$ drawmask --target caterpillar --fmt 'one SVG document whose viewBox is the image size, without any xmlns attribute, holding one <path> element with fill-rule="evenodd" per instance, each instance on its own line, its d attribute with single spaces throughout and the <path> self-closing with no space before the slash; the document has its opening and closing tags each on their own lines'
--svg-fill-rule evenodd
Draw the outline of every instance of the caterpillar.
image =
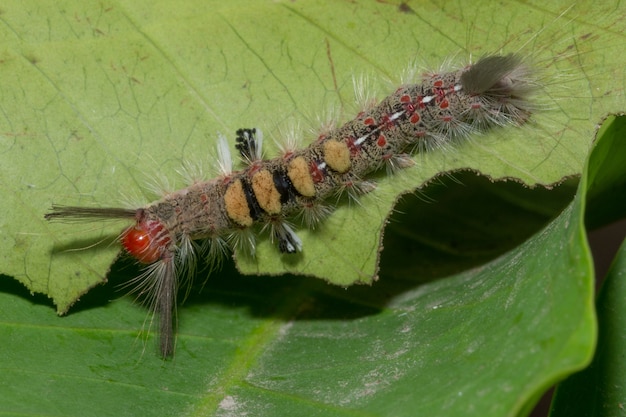
<svg viewBox="0 0 626 417">
<path fill-rule="evenodd" d="M 194 183 L 186 188 L 167 194 L 157 201 L 136 209 L 106 207 L 100 208 L 54 205 L 44 217 L 48 220 L 78 220 L 125 219 L 132 223 L 118 236 L 124 251 L 144 266 L 143 272 L 131 281 L 138 293 L 146 296 L 159 319 L 160 353 L 165 358 L 174 354 L 176 297 L 181 275 L 193 275 L 197 253 L 205 252 L 210 264 L 216 265 L 228 251 L 242 251 L 255 256 L 255 225 L 260 225 L 261 232 L 268 232 L 280 252 L 288 254 L 306 250 L 294 229 L 292 220 L 300 216 L 305 226 L 312 228 L 332 213 L 331 197 L 347 194 L 352 200 L 374 189 L 375 185 L 367 176 L 385 167 L 390 173 L 414 164 L 411 154 L 437 148 L 498 127 L 519 126 L 527 122 L 534 110 L 530 97 L 536 86 L 531 68 L 516 54 L 487 56 L 474 63 L 453 71 L 426 73 L 420 83 L 403 85 L 377 104 L 371 104 L 343 126 L 324 132 L 306 148 L 287 147 L 275 158 L 263 159 L 263 133 L 257 128 L 238 129 L 236 133 L 236 149 L 245 168 L 235 171 L 226 139 L 221 135 L 218 142 L 220 175 L 208 181 Z"/>
</svg>

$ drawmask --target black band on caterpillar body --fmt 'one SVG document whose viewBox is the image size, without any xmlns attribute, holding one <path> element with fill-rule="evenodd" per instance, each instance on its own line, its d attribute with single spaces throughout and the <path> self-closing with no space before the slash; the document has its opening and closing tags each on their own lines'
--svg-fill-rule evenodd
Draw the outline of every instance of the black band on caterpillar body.
<svg viewBox="0 0 626 417">
<path fill-rule="evenodd" d="M 347 191 L 354 196 L 373 190 L 374 184 L 366 180 L 368 174 L 386 165 L 389 172 L 411 164 L 407 154 L 463 139 L 474 133 L 506 125 L 522 125 L 531 115 L 533 107 L 528 99 L 535 86 L 531 71 L 517 55 L 493 55 L 455 71 L 428 75 L 418 84 L 401 86 L 378 104 L 370 107 L 345 124 L 322 135 L 307 147 L 290 151 L 274 159 L 262 160 L 262 132 L 257 129 L 238 129 L 235 145 L 245 165 L 244 169 L 233 172 L 231 158 L 224 138 L 220 137 L 219 146 L 221 177 L 203 182 L 198 182 L 182 190 L 168 194 L 159 200 L 137 210 L 56 206 L 45 216 L 47 220 L 116 218 L 134 220 L 134 224 L 122 232 L 120 240 L 125 250 L 139 262 L 147 265 L 144 273 L 135 280 L 144 292 L 148 292 L 161 322 L 161 353 L 165 358 L 174 352 L 172 320 L 180 266 L 195 259 L 193 241 L 203 239 L 208 243 L 210 256 L 216 264 L 226 248 L 243 248 L 253 255 L 255 240 L 250 228 L 256 223 L 264 224 L 262 230 L 269 230 L 272 239 L 283 254 L 303 251 L 302 242 L 288 221 L 295 213 L 304 213 L 307 227 L 313 227 L 331 212 L 326 200 L 339 192 Z"/>
</svg>

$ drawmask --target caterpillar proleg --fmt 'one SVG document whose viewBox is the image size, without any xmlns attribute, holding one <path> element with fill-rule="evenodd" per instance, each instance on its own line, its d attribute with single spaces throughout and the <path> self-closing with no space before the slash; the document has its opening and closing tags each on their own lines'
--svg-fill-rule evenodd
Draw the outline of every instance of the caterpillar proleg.
<svg viewBox="0 0 626 417">
<path fill-rule="evenodd" d="M 255 225 L 261 225 L 260 232 L 267 231 L 280 252 L 288 254 L 306 250 L 292 222 L 301 217 L 305 226 L 311 228 L 331 214 L 336 195 L 345 193 L 354 199 L 374 189 L 375 185 L 368 177 L 372 172 L 385 168 L 390 173 L 412 164 L 409 154 L 450 144 L 491 129 L 525 124 L 535 109 L 530 98 L 536 86 L 532 71 L 517 54 L 486 56 L 475 63 L 450 72 L 429 73 L 417 84 L 403 85 L 377 104 L 369 106 L 354 118 L 336 129 L 328 129 L 304 149 L 288 149 L 273 159 L 262 159 L 263 134 L 259 129 L 239 129 L 236 133 L 236 148 L 245 168 L 233 172 L 231 157 L 224 139 L 220 140 L 219 150 L 221 175 L 208 181 L 195 183 L 183 189 L 167 194 L 157 201 L 137 209 L 77 207 L 54 205 L 45 217 L 49 220 L 83 219 L 92 220 L 112 218 L 126 219 L 132 224 L 120 234 L 120 241 L 125 251 L 145 267 L 144 272 L 133 280 L 138 292 L 147 296 L 160 320 L 160 352 L 166 358 L 174 353 L 174 316 L 178 281 L 185 270 L 192 271 L 196 252 L 205 247 L 209 263 L 218 264 L 222 256 L 230 250 L 240 250 L 255 255 Z"/>
</svg>

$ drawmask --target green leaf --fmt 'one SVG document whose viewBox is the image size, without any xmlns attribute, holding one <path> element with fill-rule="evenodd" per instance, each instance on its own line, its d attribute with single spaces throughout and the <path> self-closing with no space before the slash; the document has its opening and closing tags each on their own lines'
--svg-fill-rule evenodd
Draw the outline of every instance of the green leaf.
<svg viewBox="0 0 626 417">
<path fill-rule="evenodd" d="M 586 176 L 573 202 L 570 182 L 549 191 L 489 180 L 459 170 L 470 168 L 492 178 L 511 178 L 530 184 L 551 184 L 581 173 L 595 124 L 608 112 L 623 110 L 621 40 L 624 22 L 610 5 L 581 5 L 564 12 L 568 5 L 477 2 L 430 4 L 291 2 L 254 3 L 168 2 L 6 2 L 0 6 L 0 135 L 3 257 L 0 302 L 2 353 L 1 412 L 6 414 L 123 415 L 525 415 L 544 389 L 590 362 L 595 336 L 591 263 L 583 228 Z M 363 207 L 341 206 L 320 231 L 303 233 L 305 253 L 294 261 L 280 257 L 266 239 L 261 242 L 256 262 L 238 266 L 248 272 L 316 275 L 345 285 L 375 276 L 381 228 L 398 195 L 450 170 L 462 185 L 444 176 L 422 189 L 424 198 L 405 199 L 385 236 L 379 282 L 346 290 L 315 280 L 286 274 L 279 277 L 241 276 L 228 264 L 180 307 L 176 357 L 169 363 L 157 358 L 148 322 L 139 334 L 146 312 L 125 298 L 113 301 L 113 287 L 137 275 L 131 264 L 117 263 L 109 275 L 112 284 L 90 290 L 67 318 L 57 318 L 44 298 L 33 298 L 9 277 L 17 278 L 28 290 L 48 294 L 62 311 L 90 287 L 101 282 L 118 249 L 106 243 L 125 225 L 49 225 L 42 218 L 51 202 L 97 206 L 115 204 L 120 195 L 138 195 L 147 178 L 160 173 L 171 179 L 185 159 L 212 159 L 215 134 L 255 125 L 274 135 L 292 119 L 305 123 L 330 104 L 341 106 L 345 120 L 357 110 L 349 107 L 352 73 L 394 77 L 414 57 L 437 66 L 449 55 L 479 55 L 500 50 L 525 52 L 542 70 L 544 108 L 525 129 L 506 129 L 479 137 L 451 152 L 435 152 L 415 157 L 419 165 L 395 178 L 378 177 L 379 189 L 364 199 Z"/>
<path fill-rule="evenodd" d="M 598 306 L 599 334 L 598 346 L 592 364 L 585 370 L 572 376 L 559 385 L 552 408 L 551 416 L 612 416 L 624 414 L 624 409 L 626 402 L 626 392 L 623 381 L 626 370 L 624 334 L 626 333 L 626 292 L 624 277 L 626 273 L 626 244 L 623 244 L 616 257 L 604 284 L 597 302 Z"/>
<path fill-rule="evenodd" d="M 597 300 L 599 328 L 598 344 L 592 364 L 586 369 L 572 376 L 559 385 L 552 407 L 551 416 L 611 416 L 625 414 L 624 405 L 626 401 L 626 390 L 623 382 L 626 369 L 624 333 L 626 335 L 626 292 L 624 276 L 626 269 L 626 241 L 617 253 L 609 272 L 604 282 Z M 587 174 L 589 187 L 587 223 L 600 225 L 602 221 L 613 220 L 620 212 L 623 219 L 626 208 L 623 200 L 626 192 L 626 182 L 624 178 L 624 156 L 626 152 L 626 117 L 618 117 L 607 120 L 600 132 L 603 138 L 595 147 L 589 161 Z"/>
</svg>

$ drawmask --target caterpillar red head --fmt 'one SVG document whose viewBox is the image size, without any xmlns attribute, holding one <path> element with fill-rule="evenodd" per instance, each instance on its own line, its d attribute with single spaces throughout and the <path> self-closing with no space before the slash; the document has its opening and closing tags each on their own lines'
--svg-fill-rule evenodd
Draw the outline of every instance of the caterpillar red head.
<svg viewBox="0 0 626 417">
<path fill-rule="evenodd" d="M 170 246 L 171 240 L 167 231 L 161 222 L 143 219 L 136 222 L 136 224 L 126 229 L 120 236 L 120 240 L 127 253 L 143 264 L 151 264 L 161 259 L 166 256 Z"/>
</svg>

